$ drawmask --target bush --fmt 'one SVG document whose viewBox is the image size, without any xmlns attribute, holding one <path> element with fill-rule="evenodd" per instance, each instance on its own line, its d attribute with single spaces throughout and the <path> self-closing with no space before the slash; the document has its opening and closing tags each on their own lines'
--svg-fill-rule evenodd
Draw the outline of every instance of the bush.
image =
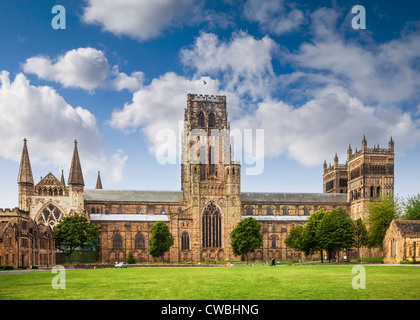
<svg viewBox="0 0 420 320">
<path fill-rule="evenodd" d="M 29 267 L 25 266 L 21 265 L 23 266 L 18 266 L 18 269 L 23 269 L 25 270 Z"/>
<path fill-rule="evenodd" d="M 9 265 L 4 265 L 6 266 L 1 266 L 1 269 L 6 270 L 12 270 L 15 268 L 13 266 Z"/>
<path fill-rule="evenodd" d="M 406 260 L 400 261 L 400 264 L 420 264 L 420 261 L 416 261 L 416 259 L 412 259 L 414 260 Z"/>
<path fill-rule="evenodd" d="M 130 251 L 128 254 L 126 261 L 129 264 L 135 264 L 136 262 L 136 261 L 132 252 Z"/>
</svg>

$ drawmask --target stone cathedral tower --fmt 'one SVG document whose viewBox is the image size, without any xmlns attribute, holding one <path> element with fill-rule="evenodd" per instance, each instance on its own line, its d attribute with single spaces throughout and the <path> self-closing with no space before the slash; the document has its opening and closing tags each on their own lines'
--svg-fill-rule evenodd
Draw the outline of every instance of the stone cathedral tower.
<svg viewBox="0 0 420 320">
<path fill-rule="evenodd" d="M 324 193 L 347 193 L 348 200 L 351 214 L 354 219 L 360 218 L 364 219 L 367 218 L 367 204 L 372 201 L 376 201 L 383 197 L 392 196 L 394 192 L 394 139 L 391 137 L 387 148 L 380 148 L 379 144 L 368 149 L 366 136 L 363 136 L 361 151 L 356 149 L 354 153 L 350 145 L 347 151 L 347 160 L 345 164 L 339 164 L 337 154 L 334 160 L 334 166 L 327 167 L 326 162 L 324 162 L 324 172 L 323 177 Z"/>
<path fill-rule="evenodd" d="M 201 248 L 200 256 L 193 260 L 212 259 L 224 260 L 232 257 L 229 234 L 241 219 L 240 174 L 240 164 L 231 160 L 230 129 L 227 119 L 226 96 L 189 95 L 185 111 L 184 128 L 184 138 L 181 169 L 181 180 L 184 199 L 188 204 L 193 215 L 192 223 L 194 224 L 191 242 L 197 248 Z"/>
</svg>

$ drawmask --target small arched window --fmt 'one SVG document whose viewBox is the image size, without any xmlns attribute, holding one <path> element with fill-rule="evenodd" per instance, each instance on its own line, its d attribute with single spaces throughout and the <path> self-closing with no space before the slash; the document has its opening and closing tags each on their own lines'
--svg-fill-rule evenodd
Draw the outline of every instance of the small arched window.
<svg viewBox="0 0 420 320">
<path fill-rule="evenodd" d="M 212 113 L 209 114 L 208 126 L 211 127 L 215 127 L 216 123 L 215 122 L 215 115 Z"/>
<path fill-rule="evenodd" d="M 309 215 L 309 209 L 306 207 L 304 207 L 304 215 Z"/>
<path fill-rule="evenodd" d="M 198 116 L 198 126 L 200 127 L 204 127 L 205 125 L 204 116 L 203 112 L 200 112 Z"/>
<path fill-rule="evenodd" d="M 252 207 L 248 206 L 247 209 L 247 215 L 253 215 L 253 212 Z"/>
<path fill-rule="evenodd" d="M 283 211 L 283 215 L 289 215 L 289 211 L 287 207 L 283 207 L 282 209 Z"/>
<path fill-rule="evenodd" d="M 272 236 L 271 241 L 271 248 L 277 248 L 276 240 L 277 240 L 276 236 Z"/>
<path fill-rule="evenodd" d="M 271 207 L 267 207 L 267 215 L 272 215 L 273 214 L 272 209 Z"/>
<path fill-rule="evenodd" d="M 161 214 L 166 214 L 166 212 L 165 207 L 162 207 L 161 212 Z"/>
<path fill-rule="evenodd" d="M 181 237 L 181 250 L 189 250 L 189 234 L 186 232 L 184 232 Z"/>
</svg>

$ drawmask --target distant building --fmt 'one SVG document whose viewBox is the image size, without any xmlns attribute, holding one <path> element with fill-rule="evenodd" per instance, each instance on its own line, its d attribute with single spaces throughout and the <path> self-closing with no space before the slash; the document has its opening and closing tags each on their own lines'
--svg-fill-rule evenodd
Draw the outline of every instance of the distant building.
<svg viewBox="0 0 420 320">
<path fill-rule="evenodd" d="M 383 240 L 383 259 L 384 263 L 394 264 L 404 260 L 420 260 L 420 220 L 393 220 L 390 225 Z"/>
</svg>

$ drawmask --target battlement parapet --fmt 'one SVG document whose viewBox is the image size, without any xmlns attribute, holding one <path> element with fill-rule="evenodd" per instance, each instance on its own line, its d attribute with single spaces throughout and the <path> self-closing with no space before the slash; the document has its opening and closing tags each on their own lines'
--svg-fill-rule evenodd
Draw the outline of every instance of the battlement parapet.
<svg viewBox="0 0 420 320">
<path fill-rule="evenodd" d="M 197 94 L 188 94 L 188 101 L 201 101 L 220 102 L 226 102 L 226 96 L 209 95 Z"/>
<path fill-rule="evenodd" d="M 16 208 L 0 208 L 0 215 L 18 215 L 20 212 L 19 208 L 15 207 Z"/>
<path fill-rule="evenodd" d="M 385 148 L 373 147 L 375 148 L 368 148 L 364 150 L 363 149 L 355 152 L 350 155 L 348 160 L 351 160 L 363 154 L 388 154 L 390 155 L 394 153 L 389 149 Z"/>
</svg>

